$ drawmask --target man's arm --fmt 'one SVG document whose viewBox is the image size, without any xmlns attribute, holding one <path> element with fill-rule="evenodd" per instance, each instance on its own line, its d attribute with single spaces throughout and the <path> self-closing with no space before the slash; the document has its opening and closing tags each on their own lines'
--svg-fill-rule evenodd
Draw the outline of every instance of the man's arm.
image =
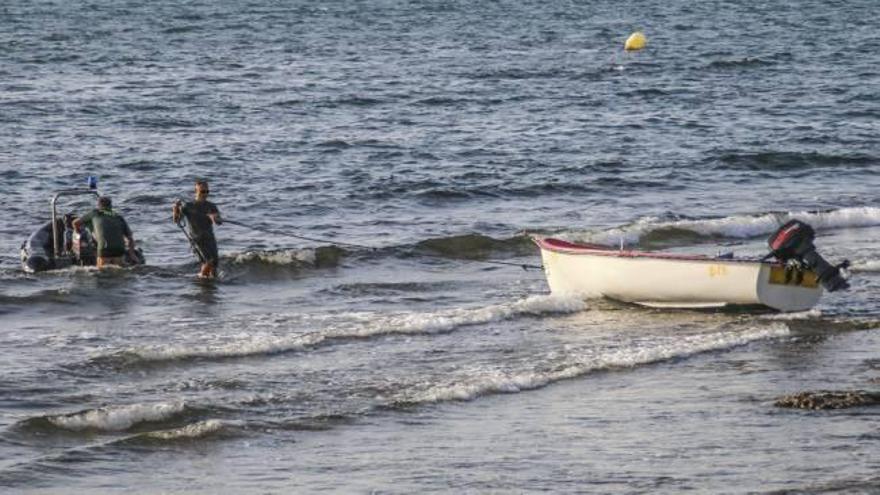
<svg viewBox="0 0 880 495">
<path fill-rule="evenodd" d="M 82 227 L 84 225 L 89 223 L 93 217 L 93 212 L 90 212 L 83 216 L 73 219 L 71 223 L 74 231 L 79 231 Z"/>
<path fill-rule="evenodd" d="M 212 203 L 210 209 L 208 213 L 208 216 L 211 220 L 213 224 L 218 225 L 222 224 L 222 219 L 220 215 L 219 209 Z"/>
<path fill-rule="evenodd" d="M 182 211 L 182 203 L 179 199 L 173 203 L 172 210 L 172 221 L 175 223 L 179 223 L 181 219 Z"/>
</svg>

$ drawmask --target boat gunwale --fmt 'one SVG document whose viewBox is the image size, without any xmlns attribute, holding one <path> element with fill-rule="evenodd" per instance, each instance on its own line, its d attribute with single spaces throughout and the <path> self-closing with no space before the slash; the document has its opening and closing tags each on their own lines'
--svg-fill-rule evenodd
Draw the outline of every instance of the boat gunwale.
<svg viewBox="0 0 880 495">
<path fill-rule="evenodd" d="M 725 258 L 711 257 L 704 255 L 696 255 L 650 252 L 634 250 L 623 250 L 595 244 L 580 244 L 549 237 L 545 238 L 532 236 L 532 240 L 543 250 L 574 255 L 590 255 L 623 258 L 639 258 L 716 263 L 746 263 L 772 266 L 777 265 L 782 267 L 781 263 L 753 258 Z"/>
</svg>

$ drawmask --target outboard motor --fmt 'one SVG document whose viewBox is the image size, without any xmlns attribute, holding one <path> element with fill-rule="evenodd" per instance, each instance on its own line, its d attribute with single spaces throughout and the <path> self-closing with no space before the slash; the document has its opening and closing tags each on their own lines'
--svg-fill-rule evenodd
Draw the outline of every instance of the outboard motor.
<svg viewBox="0 0 880 495">
<path fill-rule="evenodd" d="M 774 257 L 784 263 L 792 262 L 801 264 L 814 271 L 825 289 L 832 292 L 849 288 L 849 284 L 839 271 L 849 266 L 849 262 L 845 261 L 839 265 L 834 266 L 829 263 L 817 253 L 813 241 L 815 237 L 815 231 L 811 226 L 796 219 L 792 219 L 781 227 L 769 237 L 768 244 L 772 251 L 764 259 Z"/>
<path fill-rule="evenodd" d="M 27 240 L 21 245 L 21 260 L 23 270 L 29 273 L 36 273 L 54 268 L 54 261 L 52 245 L 52 222 L 47 222 L 29 236 Z"/>
<path fill-rule="evenodd" d="M 79 232 L 75 231 L 71 232 L 71 251 L 79 265 L 93 265 L 96 261 L 96 253 L 95 242 L 88 230 L 83 228 Z"/>
</svg>

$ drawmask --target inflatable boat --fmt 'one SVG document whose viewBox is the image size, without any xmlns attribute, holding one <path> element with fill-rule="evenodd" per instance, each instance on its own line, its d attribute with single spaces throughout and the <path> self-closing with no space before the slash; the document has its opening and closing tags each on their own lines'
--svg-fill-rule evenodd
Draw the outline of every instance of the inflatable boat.
<svg viewBox="0 0 880 495">
<path fill-rule="evenodd" d="M 58 191 L 51 197 L 51 216 L 48 222 L 42 225 L 25 240 L 21 247 L 21 262 L 24 272 L 33 273 L 66 268 L 73 266 L 94 266 L 96 262 L 96 243 L 87 229 L 73 230 L 72 222 L 78 215 L 72 212 L 59 216 L 58 209 L 59 200 L 86 196 L 96 200 L 99 195 L 94 182 L 90 180 L 89 188 L 66 189 Z M 123 260 L 125 266 L 140 265 L 146 263 L 141 249 L 136 247 L 134 255 L 128 251 Z"/>
</svg>

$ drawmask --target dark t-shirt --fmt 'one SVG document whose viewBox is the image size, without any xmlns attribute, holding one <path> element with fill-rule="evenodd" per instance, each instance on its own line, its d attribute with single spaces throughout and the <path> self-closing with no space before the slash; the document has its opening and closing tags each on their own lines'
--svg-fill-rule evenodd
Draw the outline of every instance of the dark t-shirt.
<svg viewBox="0 0 880 495">
<path fill-rule="evenodd" d="M 132 237 L 132 232 L 123 217 L 109 210 L 99 210 L 95 209 L 83 216 L 80 220 L 91 231 L 97 246 L 97 255 L 100 257 L 115 257 L 124 255 L 125 251 L 125 237 Z"/>
<path fill-rule="evenodd" d="M 192 237 L 196 240 L 207 238 L 213 239 L 214 237 L 212 220 L 207 216 L 210 214 L 220 214 L 216 205 L 209 201 L 205 200 L 203 201 L 191 201 L 184 204 L 181 211 L 188 221 Z"/>
</svg>

